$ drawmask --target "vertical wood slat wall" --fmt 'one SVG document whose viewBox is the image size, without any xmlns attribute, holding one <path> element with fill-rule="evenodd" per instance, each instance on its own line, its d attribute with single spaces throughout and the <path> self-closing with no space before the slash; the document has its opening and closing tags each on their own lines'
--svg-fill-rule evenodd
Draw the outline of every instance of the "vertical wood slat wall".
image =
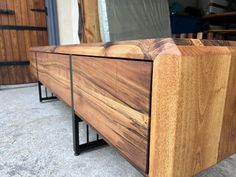
<svg viewBox="0 0 236 177">
<path fill-rule="evenodd" d="M 32 11 L 32 9 L 45 9 L 45 4 L 44 0 L 0 0 L 0 9 L 5 10 L 7 9 L 15 11 L 15 14 L 0 14 L 0 63 L 16 61 L 18 62 L 23 61 L 28 61 L 29 59 L 28 49 L 32 46 L 39 46 L 48 45 L 48 37 L 47 30 L 33 30 L 5 29 L 1 29 L 1 26 L 15 26 L 38 27 L 47 27 L 46 18 L 46 13 L 41 11 Z M 29 65 L 14 65 L 10 66 L 8 65 L 0 65 L 0 85 L 21 84 L 35 82 L 35 80 L 30 72 Z"/>
</svg>

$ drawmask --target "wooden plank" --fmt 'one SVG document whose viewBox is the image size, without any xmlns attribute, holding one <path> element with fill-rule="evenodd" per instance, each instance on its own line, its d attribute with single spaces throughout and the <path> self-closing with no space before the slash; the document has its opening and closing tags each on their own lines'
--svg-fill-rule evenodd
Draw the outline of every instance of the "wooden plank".
<svg viewBox="0 0 236 177">
<path fill-rule="evenodd" d="M 218 161 L 218 151 L 222 124 L 230 65 L 231 56 L 229 50 L 223 47 L 177 47 L 182 55 L 174 56 L 160 56 L 154 63 L 153 86 L 151 128 L 150 163 L 150 177 L 186 177 L 193 176 L 199 172 L 217 163 Z"/>
<path fill-rule="evenodd" d="M 21 14 L 22 18 L 22 21 L 23 25 L 27 25 L 26 26 L 30 24 L 29 19 L 29 14 L 30 8 L 27 3 L 27 0 L 21 0 L 21 10 L 23 13 Z M 29 57 L 28 54 L 28 50 L 31 46 L 30 31 L 26 30 L 24 32 L 24 38 L 25 48 L 26 50 L 24 51 L 26 55 L 26 59 L 30 58 Z M 25 82 L 28 83 L 30 82 L 29 78 L 30 72 L 28 68 L 26 68 L 25 73 L 27 73 L 23 76 L 25 76 Z"/>
<path fill-rule="evenodd" d="M 19 43 L 18 39 L 17 32 L 16 30 L 10 30 L 10 35 L 12 46 L 13 60 L 17 61 L 21 60 L 19 52 Z M 14 69 L 14 74 L 16 78 L 16 80 L 15 84 L 19 83 L 23 83 L 24 82 L 23 79 L 22 68 L 18 66 L 15 66 Z M 9 17 L 8 15 L 9 21 L 9 25 L 16 25 L 16 19 L 15 15 L 10 15 Z M 14 1 L 8 0 L 7 1 L 8 10 L 9 9 L 14 9 L 15 5 L 14 6 Z"/>
<path fill-rule="evenodd" d="M 3 36 L 3 38 L 4 44 L 6 61 L 9 61 L 13 59 L 13 54 L 12 49 L 13 51 L 10 35 L 10 31 L 8 30 L 2 30 Z M 7 67 L 9 78 L 9 83 L 6 84 L 12 84 L 16 82 L 16 76 L 14 74 L 14 68 L 12 67 Z M 9 21 L 8 16 L 4 15 L 2 15 L 2 19 L 1 24 L 9 25 Z M 5 9 L 9 8 L 6 6 L 8 6 L 7 2 L 8 1 L 4 0 L 3 6 L 1 8 Z"/>
<path fill-rule="evenodd" d="M 29 52 L 30 62 L 30 71 L 33 78 L 34 76 L 33 80 L 34 79 L 38 80 L 38 76 L 37 65 L 37 53 L 33 52 Z"/>
<path fill-rule="evenodd" d="M 193 33 L 188 33 L 187 36 L 187 38 L 193 39 L 194 38 Z"/>
<path fill-rule="evenodd" d="M 214 36 L 214 33 L 212 32 L 208 32 L 207 37 L 208 40 L 213 40 Z"/>
<path fill-rule="evenodd" d="M 19 53 L 20 59 L 18 60 L 26 60 L 27 58 L 25 42 L 24 31 L 17 31 L 18 45 L 19 49 Z M 16 20 L 16 25 L 26 25 L 23 21 L 23 17 L 22 17 L 25 12 L 26 11 L 23 11 L 21 7 L 21 3 L 23 3 L 23 1 L 14 1 L 14 8 L 16 12 L 17 12 L 15 16 Z M 22 83 L 26 83 L 27 82 L 27 78 L 28 74 L 27 69 L 26 67 L 21 67 L 22 76 L 21 80 Z"/>
<path fill-rule="evenodd" d="M 30 31 L 31 47 L 34 46 L 38 46 L 39 42 L 38 43 L 37 31 Z M 36 13 L 32 11 L 29 10 L 29 20 L 30 26 L 37 26 L 36 22 L 37 22 L 35 15 Z M 27 9 L 31 9 L 35 8 L 34 5 L 34 1 L 30 0 L 27 0 L 28 7 L 30 7 Z"/>
<path fill-rule="evenodd" d="M 229 73 L 228 84 L 226 102 L 225 106 L 223 123 L 221 132 L 221 136 L 219 150 L 218 161 L 224 160 L 226 158 L 235 153 L 236 149 L 236 76 L 236 54 L 235 50 L 231 49 L 230 49 L 232 53 L 231 60 L 230 75 Z"/>
<path fill-rule="evenodd" d="M 201 32 L 197 33 L 197 39 L 203 39 L 203 34 L 204 33 Z"/>
<path fill-rule="evenodd" d="M 147 172 L 147 154 L 149 121 L 150 107 L 150 97 L 151 75 L 152 66 L 150 62 L 139 62 L 133 61 L 113 60 L 99 59 L 77 56 L 79 57 L 73 57 L 73 77 L 74 89 L 75 111 L 84 118 L 84 120 L 97 130 L 103 137 L 115 147 L 139 169 L 143 172 Z"/>
<path fill-rule="evenodd" d="M 6 67 L 1 67 L 0 72 L 1 70 L 0 74 L 1 80 L 0 86 L 1 85 L 9 84 L 10 83 L 9 76 L 8 68 Z M 0 61 L 5 61 L 6 59 L 6 51 L 4 45 L 5 47 L 4 40 L 3 30 L 0 30 Z M 1 10 L 2 8 L 3 10 L 6 5 L 6 1 L 1 1 L 0 6 Z M 2 24 L 2 15 L 0 15 L 0 24 Z"/>
<path fill-rule="evenodd" d="M 204 46 L 236 46 L 236 41 L 213 41 L 193 39 L 178 39 L 166 38 L 164 39 L 158 39 L 138 40 L 124 41 L 104 43 L 90 44 L 71 45 L 57 46 L 48 46 L 31 48 L 31 51 L 64 54 L 69 54 L 80 55 L 100 57 L 106 57 L 117 58 L 143 60 L 152 61 L 156 59 L 160 54 L 167 53 L 171 54 L 176 52 L 178 50 L 171 50 L 176 48 L 176 46 L 194 46 L 200 43 Z"/>
<path fill-rule="evenodd" d="M 70 81 L 69 60 L 69 56 L 58 55 L 52 54 L 39 53 L 38 52 L 37 57 L 38 78 L 38 79 L 54 93 L 66 103 L 71 106 L 71 100 Z"/>
<path fill-rule="evenodd" d="M 0 76 L 1 80 L 0 85 L 5 85 L 9 83 L 9 77 L 8 68 L 6 67 L 1 67 L 0 72 L 1 75 Z M 4 45 L 3 33 L 0 29 L 0 61 L 5 61 L 6 57 Z"/>
<path fill-rule="evenodd" d="M 83 43 L 90 43 L 101 42 L 100 27 L 99 23 L 98 8 L 98 1 L 96 0 L 78 0 L 81 8 L 83 21 L 83 26 L 84 26 L 83 30 L 84 32 L 83 37 L 81 41 Z"/>
</svg>

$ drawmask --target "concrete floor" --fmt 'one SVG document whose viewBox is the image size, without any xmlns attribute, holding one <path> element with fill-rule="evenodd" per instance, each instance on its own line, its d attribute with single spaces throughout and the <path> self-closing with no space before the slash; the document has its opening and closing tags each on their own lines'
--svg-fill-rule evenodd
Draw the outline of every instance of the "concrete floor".
<svg viewBox="0 0 236 177">
<path fill-rule="evenodd" d="M 30 85 L 21 88 L 9 87 L 0 87 L 0 177 L 88 177 L 141 177 L 142 175 L 117 153 L 115 150 L 108 146 L 90 152 L 84 153 L 77 157 L 73 156 L 72 143 L 71 120 L 70 109 L 60 101 L 51 102 L 42 104 L 38 103 L 38 94 L 36 85 Z M 236 177 L 236 155 L 235 155 L 216 166 L 198 175 L 197 177 Z"/>
</svg>

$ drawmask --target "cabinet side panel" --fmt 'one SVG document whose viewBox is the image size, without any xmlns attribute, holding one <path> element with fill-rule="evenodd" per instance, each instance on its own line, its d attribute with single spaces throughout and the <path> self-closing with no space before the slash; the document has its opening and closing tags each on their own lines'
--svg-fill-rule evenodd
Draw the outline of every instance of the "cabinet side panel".
<svg viewBox="0 0 236 177">
<path fill-rule="evenodd" d="M 154 64 L 154 70 L 157 70 L 154 82 L 156 82 L 156 94 L 153 90 L 153 96 L 157 96 L 153 100 L 152 110 L 157 112 L 152 114 L 151 128 L 150 177 L 187 177 L 192 176 L 209 167 L 217 163 L 219 144 L 222 124 L 225 104 L 226 93 L 231 59 L 231 55 L 226 48 L 221 48 L 220 54 L 212 52 L 214 48 L 179 48 L 181 55 L 176 57 L 162 56 L 158 59 L 157 64 Z"/>
<path fill-rule="evenodd" d="M 227 93 L 226 101 L 224 113 L 224 118 L 222 128 L 220 144 L 219 151 L 219 155 L 218 159 L 219 161 L 223 160 L 234 153 L 236 153 L 236 49 L 232 49 L 231 65 L 230 70 Z"/>
<path fill-rule="evenodd" d="M 149 177 L 173 177 L 173 170 L 174 162 L 176 134 L 177 114 L 178 98 L 180 67 L 179 67 L 181 57 L 165 56 L 161 56 L 154 61 L 153 68 L 152 96 L 151 115 L 151 125 L 150 144 Z"/>
</svg>

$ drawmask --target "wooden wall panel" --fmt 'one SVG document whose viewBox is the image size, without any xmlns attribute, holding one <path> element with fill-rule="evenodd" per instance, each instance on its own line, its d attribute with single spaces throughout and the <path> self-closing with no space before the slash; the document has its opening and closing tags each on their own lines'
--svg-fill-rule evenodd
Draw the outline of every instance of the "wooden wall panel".
<svg viewBox="0 0 236 177">
<path fill-rule="evenodd" d="M 37 66 L 38 68 L 37 63 L 37 53 L 35 52 L 29 52 L 29 54 L 28 54 L 30 58 L 30 71 L 33 78 L 34 76 L 33 80 L 34 79 L 38 80 L 38 73 Z"/>
<path fill-rule="evenodd" d="M 71 105 L 70 75 L 69 62 L 69 56 L 52 54 L 40 53 L 38 53 L 37 56 L 38 77 L 38 78 L 40 82 L 41 82 L 60 98 L 66 103 L 69 105 Z"/>
<path fill-rule="evenodd" d="M 75 111 L 100 133 L 109 142 L 113 145 L 138 168 L 147 173 L 147 154 L 148 138 L 150 107 L 150 97 L 151 75 L 152 66 L 150 62 L 142 62 L 118 60 L 113 60 L 99 59 L 84 57 L 73 57 L 73 72 L 74 94 Z"/>
<path fill-rule="evenodd" d="M 48 45 L 47 37 L 47 31 L 35 30 L 1 30 L 0 28 L 1 48 L 0 62 L 7 61 L 28 61 L 30 56 L 27 53 L 30 47 L 35 46 L 39 46 Z M 47 27 L 46 18 L 46 14 L 42 12 L 37 12 L 30 10 L 37 8 L 44 9 L 44 0 L 19 0 L 15 1 L 11 0 L 2 0 L 0 4 L 0 9 L 7 9 L 14 10 L 15 14 L 12 15 L 0 14 L 0 26 L 2 25 L 38 27 Z M 20 84 L 33 82 L 37 81 L 31 75 L 29 66 L 2 66 L 0 69 L 0 84 L 6 85 L 11 84 Z"/>
</svg>

